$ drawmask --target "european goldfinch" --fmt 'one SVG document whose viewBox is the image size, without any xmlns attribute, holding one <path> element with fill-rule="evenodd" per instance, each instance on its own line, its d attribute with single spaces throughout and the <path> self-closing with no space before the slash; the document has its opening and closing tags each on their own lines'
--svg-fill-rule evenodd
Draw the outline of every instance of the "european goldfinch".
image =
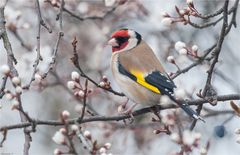
<svg viewBox="0 0 240 155">
<path fill-rule="evenodd" d="M 140 34 L 132 30 L 128 29 L 120 29 L 112 34 L 111 38 L 107 43 L 112 46 L 111 68 L 113 76 L 117 83 L 120 87 L 125 95 L 131 100 L 136 103 L 146 105 L 154 105 L 161 104 L 160 99 L 161 95 L 166 95 L 172 100 L 180 106 L 188 115 L 195 119 L 200 119 L 202 118 L 185 103 L 181 103 L 175 98 L 174 93 L 175 84 L 169 77 L 166 73 L 163 67 L 155 55 L 152 50 L 148 45 L 142 38 Z"/>
</svg>

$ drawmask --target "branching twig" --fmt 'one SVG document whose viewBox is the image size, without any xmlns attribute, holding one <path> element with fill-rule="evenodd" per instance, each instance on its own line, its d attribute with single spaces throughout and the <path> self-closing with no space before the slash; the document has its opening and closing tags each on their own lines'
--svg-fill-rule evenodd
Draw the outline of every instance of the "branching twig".
<svg viewBox="0 0 240 155">
<path fill-rule="evenodd" d="M 86 79 L 85 84 L 84 93 L 83 102 L 83 106 L 81 115 L 78 121 L 79 122 L 81 122 L 83 119 L 85 114 L 86 104 L 88 90 L 87 86 L 88 88 L 88 79 Z"/>
<path fill-rule="evenodd" d="M 80 20 L 81 21 L 88 20 L 88 19 L 90 20 L 103 19 L 110 14 L 115 11 L 118 6 L 119 5 L 117 5 L 113 7 L 105 13 L 103 14 L 105 15 L 99 16 L 95 16 L 81 17 L 78 15 L 74 13 L 67 9 L 68 8 L 63 7 L 63 11 L 67 13 L 71 16 L 75 18 L 76 19 Z M 53 6 L 54 7 L 60 8 L 59 7 L 59 5 L 58 4 L 54 5 L 52 5 L 51 1 L 47 0 L 44 2 L 47 2 Z"/>
<path fill-rule="evenodd" d="M 210 66 L 209 70 L 207 71 L 208 75 L 207 80 L 205 86 L 201 95 L 204 97 L 206 97 L 208 92 L 211 87 L 211 83 L 213 72 L 215 66 L 218 61 L 218 60 L 221 50 L 224 39 L 226 35 L 226 30 L 228 26 L 228 8 L 229 0 L 226 0 L 224 4 L 223 11 L 223 23 L 221 31 L 219 37 L 216 47 L 213 52 L 213 61 Z M 204 105 L 200 104 L 197 109 L 197 113 L 200 114 L 203 106 Z M 197 122 L 197 121 L 194 120 L 190 128 L 192 131 L 195 126 Z M 233 22 L 233 21 L 234 20 L 230 21 Z"/>
<path fill-rule="evenodd" d="M 73 57 L 71 59 L 74 65 L 79 71 L 81 76 L 87 79 L 91 82 L 96 86 L 105 90 L 119 96 L 126 96 L 122 93 L 121 93 L 114 91 L 111 87 L 109 88 L 101 87 L 100 85 L 87 75 L 85 74 L 80 66 L 78 58 L 77 49 L 77 43 L 76 36 L 72 42 L 73 50 Z"/>
<path fill-rule="evenodd" d="M 88 118 L 83 119 L 79 124 L 87 123 L 88 122 L 107 121 L 118 121 L 126 119 L 133 117 L 129 115 L 121 115 L 119 116 L 95 116 Z M 134 111 L 132 114 L 133 116 L 137 116 L 152 112 L 152 109 L 156 107 L 157 107 L 158 110 L 163 110 L 176 108 L 178 107 L 174 104 L 168 104 L 170 105 L 163 106 L 159 105 L 151 107 L 149 107 Z M 46 121 L 40 120 L 33 120 L 36 125 L 43 125 L 56 126 L 60 126 L 64 125 L 61 121 L 51 120 L 44 120 Z M 31 126 L 31 123 L 27 122 L 23 122 L 23 123 L 12 125 L 0 127 L 0 131 L 2 131 L 6 129 L 9 130 L 13 129 L 17 129 L 26 127 Z M 240 94 L 228 94 L 230 95 L 226 95 L 218 96 L 217 99 L 219 101 L 239 100 L 240 100 Z M 195 99 L 197 100 L 188 101 L 188 104 L 191 105 L 198 105 L 208 103 L 206 100 L 202 99 Z M 76 122 L 79 118 L 69 119 L 69 124 L 75 124 Z"/>
<path fill-rule="evenodd" d="M 64 0 L 61 0 L 60 8 L 59 9 L 59 13 L 57 14 L 57 18 L 55 18 L 59 21 L 59 25 L 60 31 L 58 32 L 58 36 L 53 52 L 52 61 L 50 62 L 48 70 L 42 75 L 42 78 L 46 78 L 46 77 L 48 74 L 53 68 L 56 62 L 57 54 L 61 38 L 64 36 L 63 27 L 63 21 L 62 17 L 63 9 L 65 4 Z"/>
</svg>

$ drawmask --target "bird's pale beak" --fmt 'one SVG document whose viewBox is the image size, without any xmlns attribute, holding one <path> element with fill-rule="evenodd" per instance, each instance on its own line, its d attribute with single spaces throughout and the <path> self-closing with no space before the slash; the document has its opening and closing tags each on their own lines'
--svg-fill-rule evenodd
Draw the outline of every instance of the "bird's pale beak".
<svg viewBox="0 0 240 155">
<path fill-rule="evenodd" d="M 116 40 L 117 39 L 113 38 L 108 41 L 108 45 L 113 46 L 111 47 L 115 47 L 119 46 L 119 45 Z"/>
</svg>

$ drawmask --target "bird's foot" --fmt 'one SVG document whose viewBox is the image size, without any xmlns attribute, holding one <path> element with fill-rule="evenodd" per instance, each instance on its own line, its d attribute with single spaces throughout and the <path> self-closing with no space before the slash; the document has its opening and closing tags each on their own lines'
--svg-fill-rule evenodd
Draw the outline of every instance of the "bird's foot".
<svg viewBox="0 0 240 155">
<path fill-rule="evenodd" d="M 126 108 L 127 104 L 129 100 L 127 97 L 127 100 L 118 106 L 118 113 L 122 114 Z"/>
<path fill-rule="evenodd" d="M 129 115 L 130 117 L 130 122 L 133 122 L 134 121 L 134 117 L 132 113 L 133 110 L 137 104 L 135 102 L 133 105 L 126 110 L 124 111 L 118 112 L 121 114 L 125 115 Z"/>
</svg>

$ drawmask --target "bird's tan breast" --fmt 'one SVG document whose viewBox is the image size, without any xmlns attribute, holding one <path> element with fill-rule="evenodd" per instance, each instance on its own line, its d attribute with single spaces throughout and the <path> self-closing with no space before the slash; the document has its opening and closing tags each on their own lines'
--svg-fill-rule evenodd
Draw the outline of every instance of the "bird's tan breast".
<svg viewBox="0 0 240 155">
<path fill-rule="evenodd" d="M 119 53 L 113 53 L 112 56 L 111 67 L 113 76 L 116 82 L 123 92 L 128 98 L 136 103 L 147 105 L 154 105 L 159 103 L 160 95 L 157 94 L 140 85 L 133 80 L 126 76 L 121 74 L 118 69 L 118 65 L 119 61 L 118 62 L 119 57 Z"/>
</svg>

